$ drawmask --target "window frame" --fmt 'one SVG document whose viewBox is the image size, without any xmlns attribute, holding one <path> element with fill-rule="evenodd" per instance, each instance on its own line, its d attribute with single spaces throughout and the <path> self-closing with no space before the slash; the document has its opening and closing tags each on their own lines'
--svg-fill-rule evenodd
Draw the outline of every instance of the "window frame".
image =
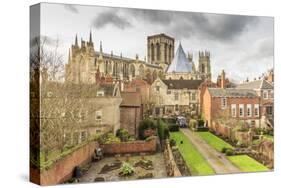
<svg viewBox="0 0 281 188">
<path fill-rule="evenodd" d="M 101 123 L 102 119 L 102 110 L 99 110 L 95 111 L 95 118 L 96 122 L 97 122 Z M 97 114 L 100 113 L 100 115 Z M 100 116 L 100 118 L 96 118 L 99 117 Z"/>
<path fill-rule="evenodd" d="M 237 105 L 235 104 L 231 104 L 231 116 L 233 117 L 237 117 Z M 233 112 L 234 112 L 234 113 L 233 114 Z"/>
<path fill-rule="evenodd" d="M 179 94 L 180 93 L 176 92 L 174 94 L 174 100 L 177 101 L 179 100 Z"/>
<path fill-rule="evenodd" d="M 191 101 L 196 101 L 196 93 L 191 93 Z"/>
<path fill-rule="evenodd" d="M 226 97 L 222 97 L 221 100 L 221 109 L 226 109 L 227 107 L 227 98 Z"/>
<path fill-rule="evenodd" d="M 259 104 L 255 104 L 254 107 L 254 115 L 255 117 L 259 117 L 260 111 L 260 109 Z M 257 112 L 256 114 L 256 110 L 257 108 Z"/>
<path fill-rule="evenodd" d="M 252 117 L 252 105 L 251 104 L 247 104 L 246 108 L 247 110 L 247 118 L 248 117 Z M 249 110 L 250 108 L 250 111 L 248 111 Z M 249 112 L 251 113 L 248 113 Z"/>
<path fill-rule="evenodd" d="M 244 108 L 244 104 L 239 104 L 239 117 L 244 117 L 245 115 Z M 242 114 L 240 113 L 242 112 Z M 241 110 L 242 108 L 242 111 Z"/>
<path fill-rule="evenodd" d="M 269 98 L 269 94 L 267 90 L 264 90 L 263 93 L 263 99 L 268 99 Z M 266 98 L 265 96 L 266 94 Z"/>
</svg>

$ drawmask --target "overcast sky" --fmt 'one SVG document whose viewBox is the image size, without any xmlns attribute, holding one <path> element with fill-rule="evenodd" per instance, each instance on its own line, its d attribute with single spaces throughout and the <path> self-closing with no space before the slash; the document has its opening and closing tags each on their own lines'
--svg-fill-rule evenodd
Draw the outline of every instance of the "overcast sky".
<svg viewBox="0 0 281 188">
<path fill-rule="evenodd" d="M 118 56 L 122 52 L 123 56 L 134 58 L 137 53 L 142 60 L 146 54 L 146 39 L 148 35 L 152 35 L 160 33 L 164 33 L 175 38 L 177 48 L 180 40 L 185 51 L 192 52 L 195 60 L 195 64 L 198 65 L 198 51 L 207 50 L 211 52 L 211 65 L 213 81 L 222 70 L 225 69 L 227 76 L 232 80 L 239 82 L 247 78 L 252 79 L 259 76 L 264 72 L 273 67 L 273 50 L 274 46 L 273 25 L 273 17 L 238 16 L 217 14 L 168 11 L 102 7 L 94 6 L 66 5 L 60 4 L 42 4 L 41 11 L 41 34 L 54 40 L 59 38 L 60 44 L 60 51 L 64 56 L 66 61 L 68 54 L 68 48 L 74 43 L 75 35 L 78 34 L 79 43 L 82 38 L 88 40 L 90 29 L 92 31 L 95 50 L 99 50 L 99 43 L 102 41 L 104 52 L 112 52 Z"/>
</svg>

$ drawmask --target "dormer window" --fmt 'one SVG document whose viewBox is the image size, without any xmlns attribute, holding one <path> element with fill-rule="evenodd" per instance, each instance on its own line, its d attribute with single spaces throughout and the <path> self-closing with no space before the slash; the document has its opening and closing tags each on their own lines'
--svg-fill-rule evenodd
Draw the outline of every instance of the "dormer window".
<svg viewBox="0 0 281 188">
<path fill-rule="evenodd" d="M 156 91 L 159 92 L 160 90 L 160 86 L 156 86 Z"/>
</svg>

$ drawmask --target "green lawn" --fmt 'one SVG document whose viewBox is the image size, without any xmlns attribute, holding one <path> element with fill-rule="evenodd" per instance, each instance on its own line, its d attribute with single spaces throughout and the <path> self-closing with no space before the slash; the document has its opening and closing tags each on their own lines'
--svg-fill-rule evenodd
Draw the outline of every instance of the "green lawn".
<svg viewBox="0 0 281 188">
<path fill-rule="evenodd" d="M 274 141 L 274 137 L 271 135 L 263 135 L 265 138 L 273 142 Z"/>
<path fill-rule="evenodd" d="M 171 138 L 175 140 L 176 140 L 177 145 L 186 163 L 190 170 L 192 175 L 210 175 L 215 174 L 215 172 L 204 158 L 192 144 L 186 136 L 181 132 L 171 132 L 170 135 Z M 180 141 L 183 141 L 183 144 L 180 144 Z"/>
<path fill-rule="evenodd" d="M 238 155 L 234 156 L 228 156 L 228 159 L 235 165 L 243 172 L 251 172 L 264 171 L 268 171 L 268 168 L 263 165 L 257 161 L 247 155 Z"/>
<path fill-rule="evenodd" d="M 209 132 L 197 132 L 198 135 L 210 145 L 218 151 L 221 152 L 221 151 L 224 147 L 227 148 L 233 148 L 232 146 L 223 140 L 213 134 Z"/>
</svg>

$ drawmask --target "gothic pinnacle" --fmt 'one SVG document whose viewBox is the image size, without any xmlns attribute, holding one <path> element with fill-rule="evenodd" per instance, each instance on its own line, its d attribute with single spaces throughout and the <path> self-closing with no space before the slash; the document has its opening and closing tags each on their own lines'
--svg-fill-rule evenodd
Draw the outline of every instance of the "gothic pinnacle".
<svg viewBox="0 0 281 188">
<path fill-rule="evenodd" d="M 100 41 L 100 52 L 101 54 L 103 50 L 102 49 L 102 41 Z"/>
<path fill-rule="evenodd" d="M 92 33 L 90 29 L 90 33 L 89 42 L 92 43 Z"/>
<path fill-rule="evenodd" d="M 76 33 L 75 42 L 75 46 L 78 46 L 78 40 L 77 35 Z"/>
</svg>

